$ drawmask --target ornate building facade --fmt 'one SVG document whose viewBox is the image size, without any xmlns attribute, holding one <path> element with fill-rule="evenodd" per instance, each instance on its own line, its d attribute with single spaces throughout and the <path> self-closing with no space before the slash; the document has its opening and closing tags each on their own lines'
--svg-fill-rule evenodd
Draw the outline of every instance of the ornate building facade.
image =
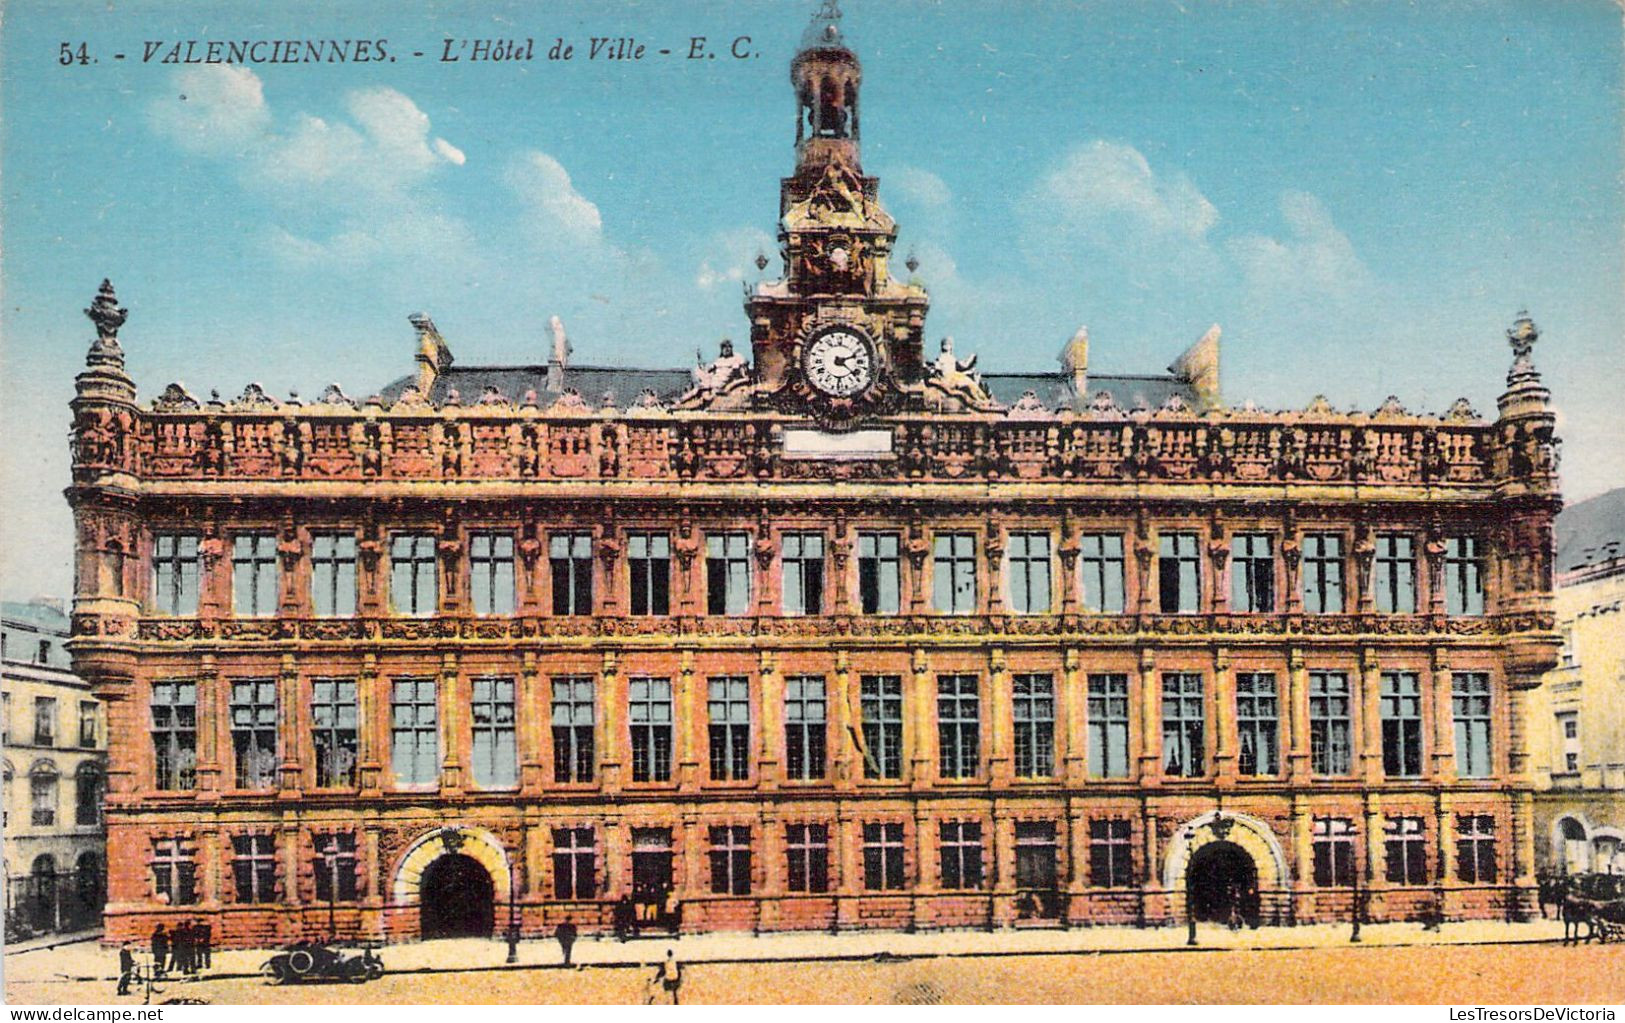
<svg viewBox="0 0 1625 1023">
<path fill-rule="evenodd" d="M 1091 377 L 1083 331 L 1062 346 L 1060 374 L 982 375 L 947 342 L 925 354 L 926 289 L 893 275 L 894 227 L 859 159 L 861 67 L 829 10 L 817 17 L 793 62 L 798 163 L 781 188 L 782 279 L 753 285 L 745 301 L 752 349 L 685 372 L 574 367 L 560 326 L 546 367 L 460 368 L 430 319 L 417 316 L 417 373 L 358 403 L 333 386 L 315 402 L 279 401 L 252 384 L 237 401 L 198 400 L 174 384 L 143 406 L 122 366 L 123 311 L 107 285 L 88 311 L 98 330 L 74 402 L 75 664 L 109 706 L 110 938 L 141 934 L 164 918 L 208 916 L 227 944 L 264 943 L 310 932 L 388 938 L 609 926 L 624 897 L 695 930 L 1043 926 L 1201 918 L 1261 922 L 1519 915 L 1528 907 L 1534 860 L 1523 697 L 1556 658 L 1549 549 L 1557 499 L 1552 414 L 1529 353 L 1538 333 L 1525 317 L 1509 333 L 1516 358 L 1493 423 L 1460 401 L 1444 416 L 1411 414 L 1392 398 L 1374 413 L 1226 408 L 1218 389 L 1218 332 L 1210 332 L 1164 376 Z"/>
</svg>

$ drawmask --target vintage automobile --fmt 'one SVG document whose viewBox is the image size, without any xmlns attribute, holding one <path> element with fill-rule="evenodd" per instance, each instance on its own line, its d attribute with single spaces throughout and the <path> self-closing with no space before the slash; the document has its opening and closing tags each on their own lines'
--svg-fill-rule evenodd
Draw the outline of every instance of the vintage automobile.
<svg viewBox="0 0 1625 1023">
<path fill-rule="evenodd" d="M 290 945 L 267 961 L 261 968 L 261 974 L 274 983 L 315 982 L 342 982 L 361 983 L 382 977 L 384 970 L 382 961 L 370 948 L 366 948 L 358 955 L 346 955 L 337 949 L 315 943 L 302 942 Z"/>
</svg>

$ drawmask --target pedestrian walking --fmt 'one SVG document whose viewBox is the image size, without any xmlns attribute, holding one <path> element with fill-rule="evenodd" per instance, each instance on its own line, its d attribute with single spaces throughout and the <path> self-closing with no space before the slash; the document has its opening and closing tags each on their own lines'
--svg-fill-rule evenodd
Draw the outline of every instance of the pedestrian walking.
<svg viewBox="0 0 1625 1023">
<path fill-rule="evenodd" d="M 201 965 L 203 969 L 212 969 L 212 926 L 209 922 L 205 921 L 199 925 L 199 947 L 201 958 Z"/>
<path fill-rule="evenodd" d="M 164 926 L 161 922 L 155 927 L 151 939 L 151 949 L 153 964 L 153 970 L 155 978 L 162 978 L 166 972 L 166 965 L 170 952 L 170 937 Z"/>
<path fill-rule="evenodd" d="M 130 950 L 128 942 L 122 942 L 119 951 L 119 979 L 117 991 L 117 995 L 127 995 L 134 971 L 135 963 L 134 955 Z"/>
<path fill-rule="evenodd" d="M 656 972 L 651 979 L 646 1004 L 661 1004 L 678 1005 L 682 973 L 681 965 L 675 959 L 674 950 L 668 948 L 666 960 L 656 968 Z"/>
<path fill-rule="evenodd" d="M 184 975 L 191 973 L 191 926 L 189 922 L 183 921 L 174 928 L 171 938 L 171 957 L 170 970 Z"/>
<path fill-rule="evenodd" d="M 556 929 L 555 934 L 561 948 L 564 966 L 571 965 L 572 950 L 577 937 L 577 926 L 570 921 L 560 922 Z"/>
</svg>

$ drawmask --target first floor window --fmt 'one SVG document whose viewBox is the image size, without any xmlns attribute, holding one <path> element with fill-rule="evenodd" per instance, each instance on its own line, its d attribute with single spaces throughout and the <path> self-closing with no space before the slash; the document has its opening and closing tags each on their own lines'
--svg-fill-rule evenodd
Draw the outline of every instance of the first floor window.
<svg viewBox="0 0 1625 1023">
<path fill-rule="evenodd" d="M 894 533 L 859 533 L 858 577 L 861 614 L 869 615 L 898 613 L 900 604 L 900 576 L 899 535 Z"/>
<path fill-rule="evenodd" d="M 864 886 L 868 890 L 898 890 L 903 888 L 905 883 L 903 829 L 902 823 L 865 823 L 863 829 Z"/>
<path fill-rule="evenodd" d="M 670 538 L 666 533 L 630 532 L 627 539 L 627 553 L 629 577 L 630 614 L 642 616 L 670 614 Z"/>
<path fill-rule="evenodd" d="M 156 612 L 163 615 L 189 616 L 197 614 L 200 576 L 199 536 L 195 534 L 181 534 L 161 533 L 154 536 L 153 553 L 154 603 Z"/>
<path fill-rule="evenodd" d="M 672 693 L 670 679 L 634 678 L 629 680 L 629 722 L 633 759 L 633 781 L 638 782 L 664 782 L 670 780 L 673 736 Z"/>
<path fill-rule="evenodd" d="M 902 685 L 900 676 L 863 676 L 861 680 L 861 697 L 860 704 L 866 778 L 901 779 L 902 713 Z"/>
<path fill-rule="evenodd" d="M 98 727 L 98 703 L 94 701 L 82 701 L 79 706 L 79 747 L 84 748 L 93 748 L 97 745 Z"/>
<path fill-rule="evenodd" d="M 192 790 L 196 784 L 197 693 L 195 683 L 187 681 L 165 681 L 153 683 L 150 700 L 151 734 L 154 750 L 154 787 L 159 790 Z"/>
<path fill-rule="evenodd" d="M 1313 873 L 1315 885 L 1323 887 L 1355 885 L 1355 851 L 1353 823 L 1348 819 L 1320 817 L 1314 819 L 1312 827 Z"/>
<path fill-rule="evenodd" d="M 1383 672 L 1381 676 L 1380 705 L 1384 769 L 1388 777 L 1419 777 L 1422 773 L 1422 724 L 1420 683 L 1416 672 Z"/>
<path fill-rule="evenodd" d="M 1045 532 L 1013 532 L 1008 536 L 1007 581 L 1011 611 L 1020 614 L 1049 614 L 1051 601 L 1050 566 L 1050 536 Z"/>
<path fill-rule="evenodd" d="M 1236 534 L 1232 539 L 1231 576 L 1231 610 L 1241 613 L 1266 613 L 1274 611 L 1274 551 L 1273 538 L 1267 534 Z"/>
<path fill-rule="evenodd" d="M 1123 538 L 1121 534 L 1092 533 L 1081 536 L 1079 560 L 1082 582 L 1083 607 L 1084 611 L 1117 614 L 1124 611 L 1124 555 Z"/>
<path fill-rule="evenodd" d="M 781 581 L 783 613 L 787 615 L 819 615 L 823 610 L 824 568 L 824 537 L 818 533 L 791 532 L 783 535 L 782 542 L 782 566 Z"/>
<path fill-rule="evenodd" d="M 1339 672 L 1311 671 L 1309 675 L 1309 718 L 1312 773 L 1317 776 L 1338 776 L 1348 774 L 1352 767 L 1351 714 L 1351 693 L 1347 674 Z"/>
<path fill-rule="evenodd" d="M 270 533 L 239 534 L 233 538 L 232 570 L 233 576 L 233 613 L 240 617 L 257 617 L 274 615 L 277 610 L 278 596 L 277 541 L 275 535 Z"/>
<path fill-rule="evenodd" d="M 1095 674 L 1088 677 L 1088 695 L 1087 706 L 1089 775 L 1096 778 L 1126 777 L 1128 772 L 1129 711 L 1128 700 L 1128 676 L 1124 674 Z"/>
<path fill-rule="evenodd" d="M 1055 717 L 1053 683 L 1050 675 L 1025 674 L 1012 677 L 1015 772 L 1018 777 L 1039 778 L 1052 776 L 1054 769 L 1054 729 Z"/>
<path fill-rule="evenodd" d="M 1097 887 L 1125 887 L 1133 884 L 1132 852 L 1132 824 L 1128 819 L 1109 818 L 1090 820 L 1090 883 Z"/>
<path fill-rule="evenodd" d="M 31 824 L 36 827 L 54 827 L 56 819 L 60 778 L 54 771 L 41 769 L 30 777 Z"/>
<path fill-rule="evenodd" d="M 277 716 L 276 683 L 274 679 L 235 680 L 231 684 L 231 732 L 235 756 L 236 784 L 239 789 L 267 789 L 275 786 L 277 763 Z"/>
<path fill-rule="evenodd" d="M 1385 823 L 1385 860 L 1387 881 L 1394 884 L 1411 885 L 1426 884 L 1428 877 L 1424 820 L 1419 817 L 1389 817 Z"/>
<path fill-rule="evenodd" d="M 435 556 L 435 538 L 427 534 L 397 534 L 392 537 L 391 550 L 390 604 L 394 614 L 417 617 L 433 616 L 438 611 L 438 595 Z"/>
<path fill-rule="evenodd" d="M 1484 614 L 1483 557 L 1480 541 L 1473 536 L 1456 536 L 1446 539 L 1445 568 L 1446 612 L 1452 615 L 1480 615 Z"/>
<path fill-rule="evenodd" d="M 1376 536 L 1374 563 L 1373 594 L 1377 612 L 1410 614 L 1416 612 L 1415 577 L 1416 567 L 1414 541 L 1409 535 L 1381 533 Z"/>
<path fill-rule="evenodd" d="M 741 675 L 708 679 L 708 732 L 710 759 L 710 776 L 712 781 L 743 781 L 749 778 L 750 709 L 748 679 Z"/>
<path fill-rule="evenodd" d="M 750 830 L 747 826 L 714 826 L 709 828 L 711 880 L 711 891 L 716 894 L 749 895 L 751 884 L 751 863 Z"/>
<path fill-rule="evenodd" d="M 504 532 L 477 532 L 469 535 L 470 593 L 476 615 L 512 615 L 515 609 L 514 539 L 511 534 Z"/>
<path fill-rule="evenodd" d="M 1279 713 L 1276 678 L 1272 673 L 1243 673 L 1236 675 L 1237 726 L 1239 743 L 1238 770 L 1242 775 L 1257 776 L 1276 775 L 1280 769 L 1279 746 Z"/>
<path fill-rule="evenodd" d="M 586 676 L 565 676 L 552 679 L 552 698 L 551 705 L 554 771 L 554 781 L 562 783 L 582 783 L 592 781 L 594 776 L 594 703 L 593 680 Z"/>
<path fill-rule="evenodd" d="M 938 679 L 939 775 L 944 778 L 971 778 L 977 775 L 979 751 L 979 707 L 978 678 L 973 675 L 942 675 Z"/>
<path fill-rule="evenodd" d="M 357 602 L 356 537 L 352 534 L 313 533 L 310 559 L 311 573 L 311 596 L 313 613 L 320 617 L 346 617 L 355 615 Z"/>
<path fill-rule="evenodd" d="M 472 744 L 473 774 L 476 785 L 487 788 L 511 787 L 517 784 L 517 764 L 514 684 L 513 678 L 474 678 L 472 682 Z"/>
<path fill-rule="evenodd" d="M 940 614 L 967 614 L 975 612 L 977 603 L 975 552 L 975 536 L 969 533 L 941 533 L 934 537 L 933 592 L 933 607 Z"/>
<path fill-rule="evenodd" d="M 232 862 L 237 903 L 268 903 L 276 900 L 276 853 L 273 835 L 266 834 L 234 835 L 232 841 L 233 858 Z"/>
<path fill-rule="evenodd" d="M 313 746 L 316 762 L 316 783 L 318 788 L 354 787 L 357 758 L 357 705 L 356 682 L 345 679 L 317 679 L 312 682 L 312 700 L 311 717 Z"/>
<path fill-rule="evenodd" d="M 793 676 L 785 679 L 786 776 L 793 780 L 814 780 L 824 778 L 826 758 L 826 682 L 822 676 Z"/>
<path fill-rule="evenodd" d="M 939 842 L 942 887 L 946 889 L 979 889 L 983 882 L 982 824 L 975 822 L 945 822 L 940 825 Z"/>
<path fill-rule="evenodd" d="M 1200 585 L 1198 539 L 1195 533 L 1165 533 L 1160 536 L 1158 565 L 1159 608 L 1164 613 L 1196 613 L 1200 605 Z"/>
<path fill-rule="evenodd" d="M 1458 672 L 1453 674 L 1453 703 L 1455 734 L 1455 757 L 1458 776 L 1465 778 L 1487 778 L 1492 772 L 1491 745 L 1492 723 L 1490 709 L 1490 679 L 1486 672 Z"/>
<path fill-rule="evenodd" d="M 1056 825 L 1051 821 L 1017 821 L 1015 827 L 1016 857 L 1016 888 L 1021 889 L 1052 891 L 1058 888 Z"/>
<path fill-rule="evenodd" d="M 1457 822 L 1457 876 L 1462 882 L 1481 884 L 1494 883 L 1497 879 L 1497 864 L 1495 842 L 1495 821 L 1493 816 L 1484 814 L 1458 815 Z"/>
<path fill-rule="evenodd" d="M 592 614 L 592 537 L 589 532 L 553 534 L 550 538 L 550 564 L 552 591 L 552 613 L 557 616 Z"/>
<path fill-rule="evenodd" d="M 76 775 L 75 824 L 79 826 L 93 826 L 101 823 L 102 796 L 104 780 L 101 770 L 94 765 L 87 763 L 79 768 Z"/>
<path fill-rule="evenodd" d="M 748 613 L 751 597 L 749 558 L 749 534 L 741 533 L 710 534 L 706 539 L 707 614 L 736 616 Z"/>
<path fill-rule="evenodd" d="M 391 740 L 393 772 L 398 785 L 429 785 L 438 781 L 438 723 L 435 680 L 431 679 L 397 679 L 393 681 L 391 712 L 392 716 Z"/>
<path fill-rule="evenodd" d="M 792 892 L 811 893 L 822 893 L 829 890 L 828 826 L 821 824 L 791 824 L 786 826 L 787 876 L 788 889 Z"/>
<path fill-rule="evenodd" d="M 167 838 L 154 840 L 152 864 L 155 892 L 157 900 L 170 906 L 197 904 L 195 848 L 189 839 Z"/>
<path fill-rule="evenodd" d="M 1302 593 L 1305 612 L 1313 614 L 1338 614 L 1344 611 L 1344 581 L 1343 540 L 1341 535 L 1333 533 L 1309 533 L 1304 536 L 1302 546 Z"/>
<path fill-rule="evenodd" d="M 1202 675 L 1190 673 L 1166 673 L 1163 677 L 1163 756 L 1165 773 L 1172 777 L 1199 777 L 1205 773 L 1205 713 L 1203 705 Z"/>
<path fill-rule="evenodd" d="M 587 827 L 553 828 L 554 898 L 567 900 L 595 898 L 597 893 L 596 876 L 596 860 L 597 852 L 593 829 Z"/>
<path fill-rule="evenodd" d="M 317 834 L 314 838 L 315 852 L 316 898 L 318 902 L 354 902 L 358 897 L 356 835 L 352 832 Z"/>
</svg>

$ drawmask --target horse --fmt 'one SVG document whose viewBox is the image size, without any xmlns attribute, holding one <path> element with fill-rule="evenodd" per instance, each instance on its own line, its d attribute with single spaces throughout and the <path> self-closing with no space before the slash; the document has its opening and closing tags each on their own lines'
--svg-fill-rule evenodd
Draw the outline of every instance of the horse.
<svg viewBox="0 0 1625 1023">
<path fill-rule="evenodd" d="M 1571 891 L 1564 895 L 1559 908 L 1559 913 L 1564 925 L 1564 935 L 1562 943 L 1578 945 L 1583 941 L 1588 943 L 1598 935 L 1595 917 L 1599 908 L 1607 904 L 1582 896 Z M 1585 924 L 1587 932 L 1583 940 L 1580 936 L 1580 925 Z"/>
<path fill-rule="evenodd" d="M 1567 874 L 1551 873 L 1544 873 L 1537 878 L 1537 899 L 1542 918 L 1547 919 L 1547 905 L 1554 907 L 1554 915 L 1560 915 L 1564 897 L 1568 894 L 1570 887 L 1570 878 Z"/>
</svg>

